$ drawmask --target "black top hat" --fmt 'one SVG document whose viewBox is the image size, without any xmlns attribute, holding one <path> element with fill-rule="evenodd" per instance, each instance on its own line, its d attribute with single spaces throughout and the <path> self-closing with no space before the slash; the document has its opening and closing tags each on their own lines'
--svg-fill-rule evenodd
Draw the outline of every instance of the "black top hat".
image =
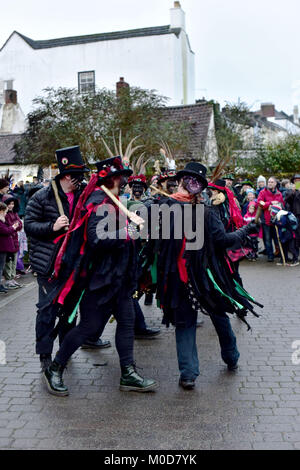
<svg viewBox="0 0 300 470">
<path fill-rule="evenodd" d="M 79 146 L 73 146 L 56 150 L 56 156 L 60 175 L 82 172 L 86 172 L 90 171 L 85 165 L 80 152 Z"/>
<path fill-rule="evenodd" d="M 226 186 L 226 181 L 223 179 L 218 179 L 213 182 L 208 183 L 208 186 L 213 188 L 215 187 L 219 187 L 224 188 L 224 191 Z M 220 188 L 215 188 L 218 189 Z M 220 190 L 222 190 L 221 188 Z"/>
<path fill-rule="evenodd" d="M 207 187 L 208 182 L 207 182 L 206 178 L 206 174 L 207 168 L 199 162 L 192 161 L 187 163 L 184 169 L 177 172 L 177 179 L 179 179 L 183 177 L 184 176 L 192 176 L 198 178 L 203 184 L 204 188 Z"/>
<path fill-rule="evenodd" d="M 101 161 L 96 163 L 98 173 L 98 177 L 100 181 L 111 177 L 121 175 L 130 176 L 133 172 L 130 168 L 126 167 L 124 167 L 122 160 L 120 156 L 116 156 Z"/>
</svg>

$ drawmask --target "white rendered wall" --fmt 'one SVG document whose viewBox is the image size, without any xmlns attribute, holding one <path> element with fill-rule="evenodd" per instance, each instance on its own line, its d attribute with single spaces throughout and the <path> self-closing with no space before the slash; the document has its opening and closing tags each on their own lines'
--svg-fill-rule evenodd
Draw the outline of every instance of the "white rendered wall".
<svg viewBox="0 0 300 470">
<path fill-rule="evenodd" d="M 50 87 L 78 87 L 78 72 L 95 70 L 96 87 L 102 88 L 115 89 L 116 83 L 121 76 L 131 85 L 146 89 L 155 89 L 160 94 L 171 98 L 167 104 L 172 105 L 184 104 L 182 58 L 182 38 L 173 34 L 141 37 L 97 42 L 77 45 L 33 50 L 24 40 L 14 33 L 0 53 L 0 80 L 14 79 L 14 88 L 18 94 L 18 101 L 25 115 L 32 109 L 32 99 L 41 93 L 43 88 Z M 194 84 L 193 69 L 193 56 L 187 44 L 187 66 L 186 75 L 188 101 L 194 103 L 194 90 L 190 89 Z"/>
</svg>

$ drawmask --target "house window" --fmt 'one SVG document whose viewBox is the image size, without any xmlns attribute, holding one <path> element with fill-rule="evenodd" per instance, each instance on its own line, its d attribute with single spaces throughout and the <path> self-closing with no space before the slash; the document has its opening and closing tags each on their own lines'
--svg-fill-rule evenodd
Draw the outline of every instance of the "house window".
<svg viewBox="0 0 300 470">
<path fill-rule="evenodd" d="M 78 89 L 79 93 L 85 93 L 94 92 L 95 90 L 95 72 L 93 71 L 88 71 L 84 72 L 79 72 L 78 75 Z"/>
</svg>

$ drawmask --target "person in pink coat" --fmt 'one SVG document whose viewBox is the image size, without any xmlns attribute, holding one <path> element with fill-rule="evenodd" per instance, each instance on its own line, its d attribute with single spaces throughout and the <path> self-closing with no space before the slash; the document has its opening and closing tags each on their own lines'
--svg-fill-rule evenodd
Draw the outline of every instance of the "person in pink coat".
<svg viewBox="0 0 300 470">
<path fill-rule="evenodd" d="M 8 210 L 6 204 L 0 201 L 0 293 L 7 294 L 7 290 L 1 282 L 3 270 L 6 262 L 6 258 L 14 252 L 15 248 L 13 237 L 16 232 L 17 226 L 16 221 L 13 225 L 9 225 L 6 219 L 6 215 Z"/>
<path fill-rule="evenodd" d="M 23 286 L 15 280 L 16 274 L 16 267 L 19 248 L 18 233 L 22 228 L 22 222 L 20 218 L 17 213 L 18 207 L 18 200 L 12 194 L 7 194 L 3 196 L 2 200 L 7 206 L 8 210 L 6 216 L 6 223 L 11 227 L 15 226 L 15 229 L 12 235 L 12 239 L 14 244 L 14 248 L 12 252 L 8 254 L 4 268 L 4 276 L 6 280 L 5 287 L 7 289 L 17 289 Z"/>
<path fill-rule="evenodd" d="M 279 204 L 284 208 L 284 201 L 281 192 L 277 188 L 277 181 L 275 177 L 270 177 L 267 183 L 267 187 L 260 191 L 258 197 L 257 202 L 259 206 L 262 210 L 261 221 L 264 239 L 265 246 L 267 253 L 268 261 L 273 263 L 274 259 L 274 255 L 273 246 L 272 242 L 274 241 L 275 247 L 278 243 L 275 228 L 271 221 L 270 207 L 274 204 Z"/>
</svg>

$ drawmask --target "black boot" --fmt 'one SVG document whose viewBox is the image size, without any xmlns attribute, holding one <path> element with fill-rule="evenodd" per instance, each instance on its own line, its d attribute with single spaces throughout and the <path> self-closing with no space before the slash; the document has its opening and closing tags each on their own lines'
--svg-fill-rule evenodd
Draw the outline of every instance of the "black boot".
<svg viewBox="0 0 300 470">
<path fill-rule="evenodd" d="M 52 361 L 51 354 L 49 353 L 47 354 L 40 354 L 41 371 L 43 372 L 51 365 Z"/>
<path fill-rule="evenodd" d="M 59 364 L 54 360 L 48 368 L 44 372 L 44 376 L 48 391 L 52 394 L 58 396 L 65 396 L 69 395 L 68 388 L 64 384 L 62 376 L 63 375 L 64 367 Z"/>
<path fill-rule="evenodd" d="M 120 381 L 120 391 L 129 391 L 146 392 L 151 391 L 158 387 L 158 383 L 154 380 L 150 379 L 146 379 L 142 377 L 136 372 L 136 368 L 134 364 L 130 365 L 121 367 L 122 375 Z"/>
<path fill-rule="evenodd" d="M 144 305 L 148 306 L 152 305 L 153 301 L 153 294 L 150 292 L 145 294 Z"/>
</svg>

